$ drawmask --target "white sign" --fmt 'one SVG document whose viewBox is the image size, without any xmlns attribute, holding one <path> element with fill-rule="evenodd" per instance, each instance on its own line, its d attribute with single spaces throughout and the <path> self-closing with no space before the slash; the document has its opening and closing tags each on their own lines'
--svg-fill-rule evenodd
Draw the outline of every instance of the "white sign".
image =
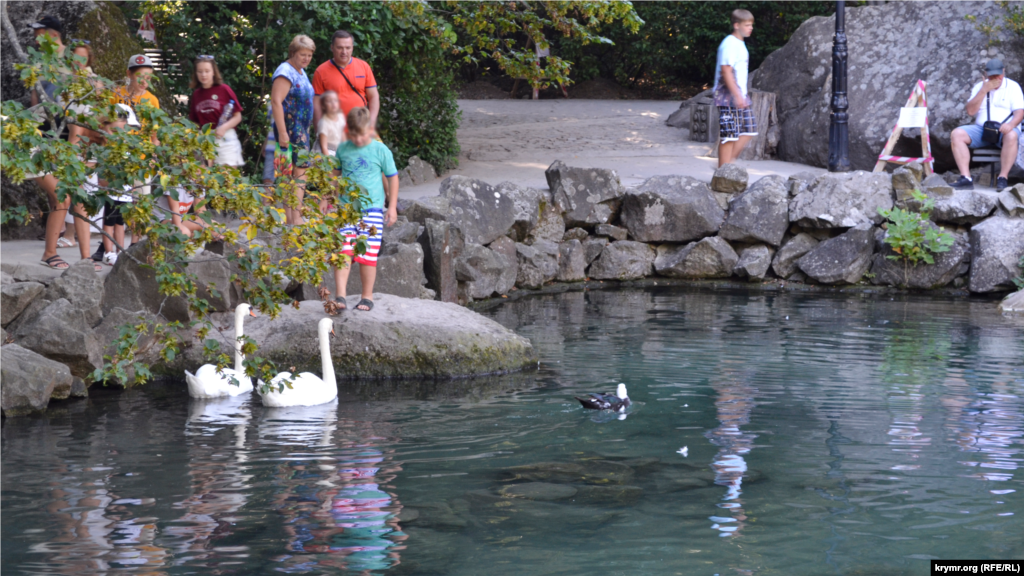
<svg viewBox="0 0 1024 576">
<path fill-rule="evenodd" d="M 927 108 L 923 107 L 905 107 L 901 109 L 898 121 L 898 126 L 902 128 L 919 128 L 925 126 L 927 117 Z"/>
</svg>

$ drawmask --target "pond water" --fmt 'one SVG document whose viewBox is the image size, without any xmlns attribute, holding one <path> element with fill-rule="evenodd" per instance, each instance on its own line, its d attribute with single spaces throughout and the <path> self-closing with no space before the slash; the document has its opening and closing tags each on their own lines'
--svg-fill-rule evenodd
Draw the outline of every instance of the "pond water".
<svg viewBox="0 0 1024 576">
<path fill-rule="evenodd" d="M 55 404 L 45 419 L 7 419 L 2 430 L 2 569 L 5 574 L 202 573 L 233 574 L 271 573 L 437 575 L 676 575 L 929 574 L 929 558 L 1024 559 L 1024 324 L 995 315 L 993 301 L 673 290 L 580 292 L 524 299 L 485 313 L 534 340 L 543 363 L 537 371 L 448 387 L 405 383 L 348 385 L 338 404 L 294 411 L 268 410 L 252 398 L 223 402 L 190 401 L 183 382 L 120 392 L 94 389 L 89 401 Z M 582 410 L 572 395 L 613 389 L 624 381 L 635 404 L 625 419 Z"/>
</svg>

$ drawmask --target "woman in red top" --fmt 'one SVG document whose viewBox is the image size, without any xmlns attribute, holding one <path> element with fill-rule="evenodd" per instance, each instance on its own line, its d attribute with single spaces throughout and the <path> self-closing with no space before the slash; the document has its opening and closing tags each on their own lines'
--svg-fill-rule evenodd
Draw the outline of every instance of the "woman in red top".
<svg viewBox="0 0 1024 576">
<path fill-rule="evenodd" d="M 217 165 L 244 166 L 240 141 L 234 129 L 242 120 L 240 103 L 232 89 L 224 83 L 213 56 L 204 56 L 197 57 L 193 70 L 190 86 L 194 91 L 189 102 L 189 119 L 200 126 L 212 125 L 217 141 L 218 156 L 216 161 Z"/>
</svg>

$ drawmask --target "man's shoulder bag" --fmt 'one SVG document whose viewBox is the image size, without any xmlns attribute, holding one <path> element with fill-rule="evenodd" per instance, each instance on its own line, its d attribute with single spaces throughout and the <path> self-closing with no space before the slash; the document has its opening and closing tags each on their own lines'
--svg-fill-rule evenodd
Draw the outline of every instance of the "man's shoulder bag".
<svg viewBox="0 0 1024 576">
<path fill-rule="evenodd" d="M 362 101 L 364 106 L 368 105 L 366 97 L 356 88 L 339 65 L 331 58 L 331 62 L 344 79 L 350 88 Z M 998 125 L 997 128 L 998 131 Z"/>
<path fill-rule="evenodd" d="M 1000 129 L 1002 123 L 1007 121 L 1012 115 L 1012 111 L 1003 122 L 991 120 L 990 104 L 991 92 L 986 94 L 986 109 L 987 113 L 986 117 L 990 119 L 983 123 L 982 143 L 994 146 L 998 145 L 1001 136 Z"/>
</svg>

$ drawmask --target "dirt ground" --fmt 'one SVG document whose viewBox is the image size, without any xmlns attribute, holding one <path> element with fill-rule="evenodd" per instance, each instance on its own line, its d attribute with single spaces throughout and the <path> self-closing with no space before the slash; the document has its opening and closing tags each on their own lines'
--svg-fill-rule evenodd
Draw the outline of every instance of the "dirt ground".
<svg viewBox="0 0 1024 576">
<path fill-rule="evenodd" d="M 680 105 L 677 101 L 623 100 L 459 100 L 463 119 L 457 135 L 462 149 L 459 167 L 445 175 L 460 174 L 495 184 L 506 180 L 540 188 L 547 188 L 544 171 L 556 159 L 574 166 L 611 168 L 617 170 L 624 185 L 633 186 L 654 175 L 689 175 L 709 182 L 717 165 L 717 159 L 709 157 L 710 144 L 689 142 L 687 130 L 667 127 L 664 120 Z M 823 169 L 779 161 L 753 161 L 739 163 L 748 169 L 752 180 L 768 174 L 787 175 L 806 170 L 823 174 Z M 440 184 L 439 180 L 401 189 L 400 196 L 408 198 L 436 195 Z"/>
</svg>

